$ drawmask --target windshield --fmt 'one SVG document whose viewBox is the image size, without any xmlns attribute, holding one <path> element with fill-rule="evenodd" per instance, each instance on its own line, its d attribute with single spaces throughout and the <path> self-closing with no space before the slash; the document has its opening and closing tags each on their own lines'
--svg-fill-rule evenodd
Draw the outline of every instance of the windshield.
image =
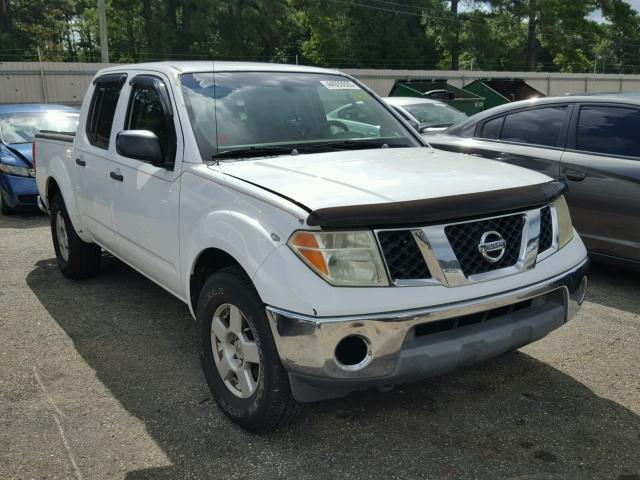
<svg viewBox="0 0 640 480">
<path fill-rule="evenodd" d="M 55 111 L 45 111 L 41 112 L 20 112 L 0 115 L 0 137 L 4 143 L 9 144 L 32 143 L 36 134 L 43 130 L 49 130 L 65 132 L 75 132 L 77 128 L 79 114 L 75 112 Z"/>
<path fill-rule="evenodd" d="M 415 117 L 418 122 L 427 126 L 434 125 L 439 125 L 446 126 L 461 122 L 467 118 L 467 115 L 443 103 L 422 103 L 418 104 L 408 105 L 403 106 L 411 115 Z"/>
<path fill-rule="evenodd" d="M 182 74 L 181 79 L 185 103 L 201 155 L 206 160 L 222 153 L 252 149 L 256 152 L 253 156 L 265 155 L 265 147 L 275 154 L 283 154 L 287 148 L 302 152 L 336 148 L 369 148 L 411 146 L 420 146 L 403 125 L 372 96 L 349 79 L 339 75 L 281 72 L 216 72 L 214 86 L 214 73 Z"/>
</svg>

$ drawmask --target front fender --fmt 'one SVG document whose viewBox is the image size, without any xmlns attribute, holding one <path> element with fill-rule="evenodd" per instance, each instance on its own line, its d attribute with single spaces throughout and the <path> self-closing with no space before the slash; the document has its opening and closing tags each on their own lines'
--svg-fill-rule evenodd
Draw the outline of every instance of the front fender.
<svg viewBox="0 0 640 480">
<path fill-rule="evenodd" d="M 184 235 L 185 242 L 183 246 L 184 258 L 181 263 L 184 267 L 182 276 L 187 298 L 191 298 L 190 286 L 190 278 L 199 257 L 205 250 L 213 248 L 221 250 L 234 258 L 252 279 L 259 268 L 277 246 L 282 245 L 288 238 L 285 234 L 275 232 L 282 229 L 270 228 L 253 216 L 243 212 L 228 210 L 205 213 L 194 221 L 192 230 L 187 227 L 188 235 Z M 260 285 L 255 285 L 260 295 L 261 290 Z"/>
<path fill-rule="evenodd" d="M 190 286 L 190 278 L 199 257 L 205 250 L 213 248 L 221 250 L 235 259 L 245 271 L 250 278 L 254 279 L 256 272 L 275 248 L 285 244 L 292 232 L 301 226 L 303 212 L 289 202 L 256 186 L 226 176 L 205 166 L 198 166 L 190 169 L 182 175 L 181 184 L 180 217 L 181 276 L 187 299 L 191 297 Z M 261 298 L 267 287 L 254 281 L 255 286 Z"/>
</svg>

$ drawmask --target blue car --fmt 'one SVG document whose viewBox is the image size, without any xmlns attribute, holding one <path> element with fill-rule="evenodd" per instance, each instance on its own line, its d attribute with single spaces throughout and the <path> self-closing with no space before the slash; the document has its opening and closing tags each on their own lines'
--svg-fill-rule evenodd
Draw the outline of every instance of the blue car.
<svg viewBox="0 0 640 480">
<path fill-rule="evenodd" d="M 79 114 L 77 109 L 63 105 L 41 104 L 21 104 L 17 105 L 0 105 L 0 211 L 4 214 L 8 214 L 18 211 L 38 210 L 37 199 L 38 194 L 32 157 L 32 147 L 35 135 L 42 130 L 69 131 L 75 132 L 77 127 Z"/>
</svg>

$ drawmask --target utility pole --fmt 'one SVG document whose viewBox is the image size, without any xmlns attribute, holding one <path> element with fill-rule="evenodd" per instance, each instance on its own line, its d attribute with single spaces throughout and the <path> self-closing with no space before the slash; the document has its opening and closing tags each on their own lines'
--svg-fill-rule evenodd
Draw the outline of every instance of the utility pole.
<svg viewBox="0 0 640 480">
<path fill-rule="evenodd" d="M 459 28 L 458 8 L 459 0 L 451 0 L 451 13 L 453 21 L 454 37 L 454 42 L 451 48 L 451 64 L 450 66 L 451 70 L 459 70 L 459 37 L 460 33 Z"/>
<path fill-rule="evenodd" d="M 104 64 L 109 62 L 109 60 L 107 30 L 106 19 L 105 0 L 98 0 L 98 8 L 99 22 L 100 38 L 101 60 Z"/>
<path fill-rule="evenodd" d="M 537 4 L 536 0 L 529 0 L 528 27 L 526 53 L 526 59 L 527 69 L 532 72 L 535 68 L 536 58 L 536 39 L 537 17 Z"/>
</svg>

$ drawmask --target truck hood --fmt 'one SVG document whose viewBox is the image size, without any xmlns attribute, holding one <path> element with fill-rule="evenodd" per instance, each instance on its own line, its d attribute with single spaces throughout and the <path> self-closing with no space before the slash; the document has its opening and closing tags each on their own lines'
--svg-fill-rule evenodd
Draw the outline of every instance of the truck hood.
<svg viewBox="0 0 640 480">
<path fill-rule="evenodd" d="M 222 162 L 218 168 L 224 173 L 257 185 L 289 198 L 313 210 L 337 207 L 404 202 L 461 195 L 522 187 L 550 182 L 550 178 L 542 174 L 504 163 L 460 154 L 421 148 L 409 148 L 395 149 L 383 149 L 347 151 L 307 154 Z"/>
</svg>

